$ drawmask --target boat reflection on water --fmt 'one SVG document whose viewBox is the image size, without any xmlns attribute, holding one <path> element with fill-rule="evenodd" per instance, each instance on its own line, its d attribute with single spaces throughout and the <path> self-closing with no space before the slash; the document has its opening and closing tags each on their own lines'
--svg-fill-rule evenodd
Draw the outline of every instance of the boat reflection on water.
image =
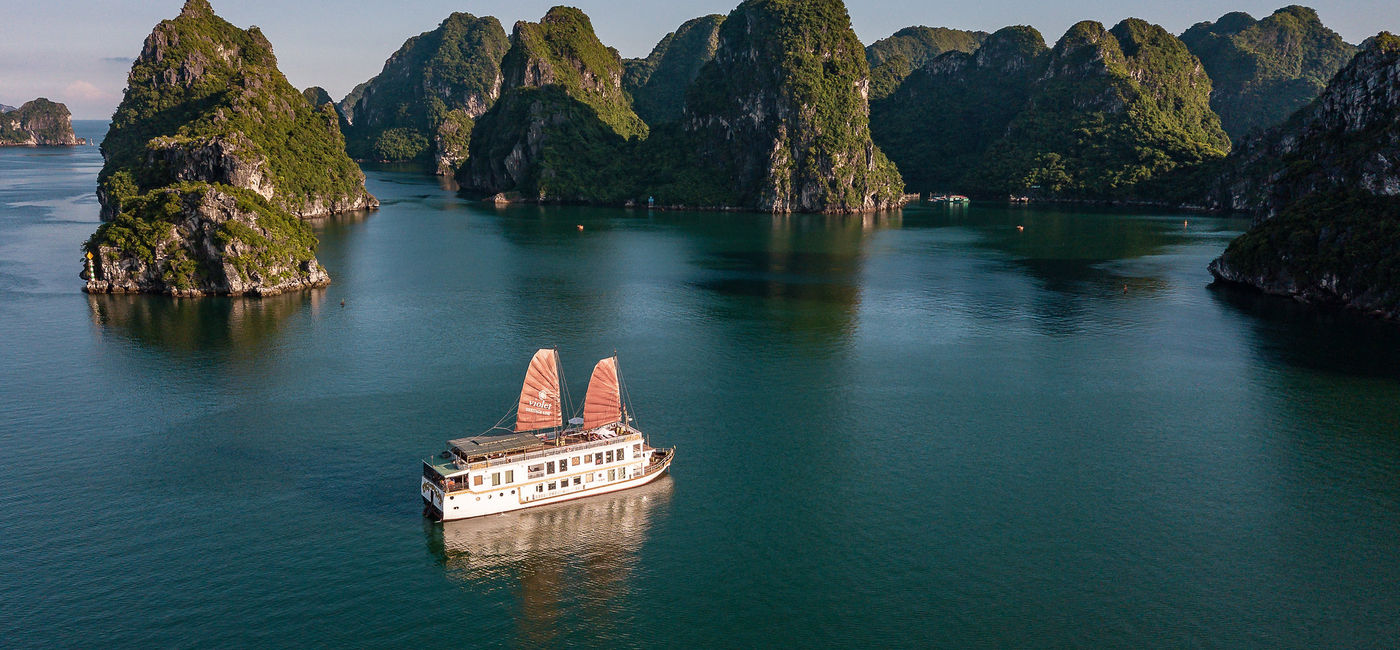
<svg viewBox="0 0 1400 650">
<path fill-rule="evenodd" d="M 623 491 L 502 514 L 427 525 L 429 548 L 443 565 L 449 578 L 475 591 L 518 590 L 519 615 L 515 617 L 521 640 L 532 646 L 548 642 L 568 628 L 579 626 L 597 634 L 613 624 L 605 620 L 579 620 L 579 616 L 610 618 L 609 614 L 621 609 L 651 526 L 667 511 L 673 492 L 674 479 L 667 475 L 649 484 Z"/>
</svg>

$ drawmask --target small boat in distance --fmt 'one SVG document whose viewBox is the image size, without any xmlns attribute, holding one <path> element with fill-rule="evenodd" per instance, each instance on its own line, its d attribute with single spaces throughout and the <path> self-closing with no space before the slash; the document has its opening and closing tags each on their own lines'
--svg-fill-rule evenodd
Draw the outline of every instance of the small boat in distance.
<svg viewBox="0 0 1400 650">
<path fill-rule="evenodd" d="M 595 365 L 586 394 L 582 417 L 563 422 L 562 384 L 556 349 L 540 349 L 532 358 L 522 387 L 513 430 L 507 433 L 487 434 L 448 441 L 448 450 L 436 457 L 424 460 L 420 491 L 426 514 L 441 522 L 507 512 L 645 485 L 668 472 L 675 450 L 651 448 L 642 432 L 631 425 L 615 355 L 600 361 Z"/>
</svg>

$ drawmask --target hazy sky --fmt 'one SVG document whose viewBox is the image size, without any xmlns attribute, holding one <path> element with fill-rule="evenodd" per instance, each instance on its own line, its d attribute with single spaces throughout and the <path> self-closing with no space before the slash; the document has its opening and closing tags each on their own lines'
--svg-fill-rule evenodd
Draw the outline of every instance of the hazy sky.
<svg viewBox="0 0 1400 650">
<path fill-rule="evenodd" d="M 46 0 L 38 2 L 0 0 L 4 17 L 0 22 L 0 103 L 15 105 L 41 95 L 67 104 L 78 119 L 108 118 L 119 101 L 132 58 L 139 53 L 144 38 L 159 20 L 177 15 L 184 0 Z M 385 59 L 410 36 L 432 29 L 453 10 L 498 17 L 508 31 L 516 20 L 538 20 L 557 0 L 420 0 L 413 2 L 346 2 L 273 0 L 211 0 L 216 12 L 237 26 L 258 25 L 273 44 L 282 71 L 297 88 L 321 84 L 338 100 L 358 83 L 378 73 Z M 919 1 L 915 0 L 847 0 L 856 34 L 867 44 L 908 25 L 942 26 L 991 31 L 1010 24 L 1032 24 L 1052 43 L 1074 22 L 1090 18 L 1110 25 L 1128 16 L 1140 17 L 1179 33 L 1196 22 L 1215 19 L 1227 11 L 1247 11 L 1259 19 L 1286 3 L 1282 0 L 1152 0 L 1083 0 L 1061 3 L 1030 0 Z M 728 13 L 740 0 L 693 0 L 685 3 L 660 0 L 575 0 L 574 4 L 589 14 L 601 39 L 628 57 L 645 56 L 659 39 L 687 19 L 708 13 Z M 1324 22 L 1353 44 L 1381 30 L 1400 32 L 1400 0 L 1316 0 L 1312 4 Z"/>
</svg>

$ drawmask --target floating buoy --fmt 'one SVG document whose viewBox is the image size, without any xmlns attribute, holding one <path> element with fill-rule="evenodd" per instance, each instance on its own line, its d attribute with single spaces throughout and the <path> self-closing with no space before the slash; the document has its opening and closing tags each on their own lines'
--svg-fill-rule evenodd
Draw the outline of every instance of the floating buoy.
<svg viewBox="0 0 1400 650">
<path fill-rule="evenodd" d="M 340 302 L 340 306 L 343 307 L 345 307 L 345 300 L 342 299 Z"/>
<path fill-rule="evenodd" d="M 576 226 L 578 231 L 582 232 L 583 230 L 584 232 L 584 226 L 580 224 Z"/>
<path fill-rule="evenodd" d="M 1023 225 L 1019 225 L 1016 227 L 1018 231 L 1024 231 L 1025 227 Z"/>
</svg>

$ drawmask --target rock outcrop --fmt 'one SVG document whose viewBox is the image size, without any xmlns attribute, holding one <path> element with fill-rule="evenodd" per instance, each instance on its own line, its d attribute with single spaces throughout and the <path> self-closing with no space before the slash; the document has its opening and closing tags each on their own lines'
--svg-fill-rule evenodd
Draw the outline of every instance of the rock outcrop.
<svg viewBox="0 0 1400 650">
<path fill-rule="evenodd" d="M 1400 196 L 1400 38 L 1384 32 L 1366 42 L 1368 47 L 1337 73 L 1321 95 L 1282 124 L 1239 143 L 1226 163 L 1226 172 L 1209 204 L 1216 209 L 1250 212 L 1267 219 L 1290 204 L 1314 192 L 1348 188 L 1381 195 Z"/>
<path fill-rule="evenodd" d="M 1040 33 L 1030 26 L 1011 26 L 992 33 L 973 54 L 960 51 L 945 52 L 908 76 L 890 96 L 871 101 L 871 128 L 873 139 L 898 166 L 909 188 L 922 192 L 948 192 L 964 190 L 987 148 L 1005 134 L 1012 121 L 1026 107 L 1035 79 L 1043 72 L 1048 49 Z"/>
<path fill-rule="evenodd" d="M 509 47 L 507 36 L 498 19 L 457 12 L 449 16 L 436 29 L 408 39 L 385 63 L 380 74 L 355 89 L 341 104 L 349 126 L 346 131 L 348 150 L 353 158 L 388 162 L 431 161 L 437 173 L 450 176 L 467 156 L 470 133 L 475 121 L 492 106 L 501 93 L 503 81 L 501 62 Z"/>
<path fill-rule="evenodd" d="M 1222 126 L 1236 143 L 1251 131 L 1279 124 L 1318 95 L 1330 79 L 1356 53 L 1356 48 L 1344 42 L 1338 34 L 1324 26 L 1313 9 L 1300 6 L 1288 6 L 1261 20 L 1242 12 L 1229 13 L 1214 22 L 1199 23 L 1182 34 L 1181 39 L 1201 61 L 1212 80 L 1211 106 L 1220 117 Z"/>
<path fill-rule="evenodd" d="M 852 30 L 848 13 L 841 0 L 748 0 L 732 11 L 721 26 L 715 59 L 705 66 L 690 89 L 682 123 L 697 164 L 710 170 L 712 177 L 730 180 L 732 205 L 769 212 L 864 212 L 898 207 L 902 203 L 903 182 L 897 169 L 871 140 L 869 125 L 869 70 L 864 49 Z"/>
<path fill-rule="evenodd" d="M 974 54 L 946 53 L 906 79 L 892 96 L 875 103 L 872 111 L 876 141 L 909 173 L 912 189 L 923 191 L 958 191 L 984 196 L 1034 194 L 1043 198 L 1067 200 L 1116 200 L 1132 196 L 1138 185 L 1178 169 L 1222 158 L 1230 144 L 1209 104 L 1210 82 L 1200 63 L 1177 38 L 1160 27 L 1137 19 L 1126 19 L 1109 31 L 1095 21 L 1075 24 L 1047 53 L 1039 34 L 1029 27 L 1009 27 L 991 35 Z"/>
<path fill-rule="evenodd" d="M 313 107 L 319 107 L 326 104 L 334 104 L 334 101 L 326 90 L 319 86 L 312 86 L 303 90 L 302 94 Z"/>
<path fill-rule="evenodd" d="M 105 163 L 99 175 L 98 194 L 105 222 L 86 244 L 94 259 L 95 273 L 84 272 L 88 292 L 137 291 L 180 295 L 265 294 L 328 282 L 328 277 L 315 261 L 316 239 L 302 219 L 378 206 L 364 187 L 364 175 L 346 155 L 333 106 L 315 107 L 280 74 L 270 44 L 256 27 L 244 31 L 217 17 L 206 0 L 189 0 L 178 17 L 157 24 L 131 69 L 127 90 L 102 146 Z"/>
<path fill-rule="evenodd" d="M 73 146 L 86 144 L 85 140 L 77 137 L 72 128 L 71 115 L 65 104 L 53 102 L 45 98 L 39 98 L 26 103 L 19 107 L 0 112 L 0 146 Z"/>
<path fill-rule="evenodd" d="M 315 258 L 316 239 L 303 222 L 273 206 L 257 194 L 244 189 L 207 183 L 189 183 L 154 190 L 132 200 L 114 221 L 104 224 L 88 244 L 94 267 L 85 290 L 91 293 L 160 293 L 183 297 L 212 295 L 261 296 L 327 285 L 331 279 Z M 166 218 L 152 219 L 154 213 Z"/>
<path fill-rule="evenodd" d="M 1048 198 L 1083 199 L 1110 199 L 1133 193 L 1134 186 L 1179 168 L 1221 159 L 1231 145 L 1209 105 L 1210 81 L 1201 64 L 1177 38 L 1158 26 L 1136 19 L 1126 19 L 1110 30 L 1091 20 L 1076 24 L 1058 41 L 1033 85 L 1028 103 L 1009 126 L 1006 134 L 987 151 L 974 174 L 967 177 L 971 191 L 986 194 L 1034 192 Z"/>
<path fill-rule="evenodd" d="M 635 113 L 650 125 L 676 121 L 682 116 L 686 91 L 705 64 L 713 58 L 718 44 L 718 32 L 725 16 L 715 14 L 692 19 L 684 23 L 674 32 L 668 34 L 657 44 L 646 58 L 624 60 L 625 73 L 622 85 L 632 96 Z"/>
<path fill-rule="evenodd" d="M 988 36 L 987 32 L 962 30 L 939 27 L 914 26 L 901 29 L 888 37 L 878 40 L 866 47 L 866 58 L 871 70 L 871 85 L 870 98 L 872 102 L 888 96 L 894 92 L 906 77 L 946 52 L 957 52 L 970 53 L 976 50 Z"/>
<path fill-rule="evenodd" d="M 654 199 L 657 206 L 756 210 L 768 212 L 863 212 L 901 206 L 903 185 L 897 170 L 870 140 L 867 96 L 870 70 L 841 0 L 751 0 L 740 5 L 720 25 L 713 59 L 703 65 L 687 91 L 681 119 L 651 128 L 632 110 L 630 97 L 622 88 L 623 66 L 615 51 L 599 43 L 586 16 L 574 8 L 556 7 L 539 23 L 517 23 L 503 67 L 506 91 L 473 129 L 470 158 L 458 176 L 463 186 L 491 196 L 494 201 L 560 201 L 624 205 Z M 698 43 L 704 44 L 704 32 L 692 29 Z M 634 65 L 635 80 L 647 79 Z"/>
<path fill-rule="evenodd" d="M 1281 125 L 1247 141 L 1227 162 L 1231 168 L 1217 197 L 1219 207 L 1250 211 L 1257 217 L 1254 226 L 1234 242 L 1208 269 L 1218 279 L 1309 302 L 1334 303 L 1400 320 L 1400 38 L 1384 32 L 1366 43 L 1363 51 L 1339 71 L 1320 96 Z"/>
<path fill-rule="evenodd" d="M 511 192 L 528 199 L 542 201 L 586 201 L 599 199 L 600 187 L 594 182 L 603 170 L 613 165 L 620 148 L 630 138 L 645 138 L 650 130 L 632 109 L 630 97 L 622 89 L 623 65 L 617 52 L 598 41 L 588 16 L 572 7 L 554 7 L 537 23 L 519 22 L 514 25 L 510 48 L 502 62 L 502 95 L 495 105 L 477 120 L 471 134 L 469 158 L 457 176 L 464 187 L 489 194 Z"/>
<path fill-rule="evenodd" d="M 292 87 L 278 69 L 271 45 L 256 27 L 243 31 L 216 16 L 206 0 L 189 0 L 177 18 L 161 22 L 147 38 L 142 53 L 133 64 L 125 94 L 102 145 L 105 164 L 98 178 L 104 218 L 112 218 L 121 198 L 113 192 L 145 191 L 184 180 L 223 182 L 228 178 L 276 179 L 263 184 L 247 186 L 280 208 L 303 218 L 374 207 L 378 202 L 364 190 L 364 175 L 345 154 L 337 116 L 331 107 L 312 108 L 299 91 Z"/>
</svg>

